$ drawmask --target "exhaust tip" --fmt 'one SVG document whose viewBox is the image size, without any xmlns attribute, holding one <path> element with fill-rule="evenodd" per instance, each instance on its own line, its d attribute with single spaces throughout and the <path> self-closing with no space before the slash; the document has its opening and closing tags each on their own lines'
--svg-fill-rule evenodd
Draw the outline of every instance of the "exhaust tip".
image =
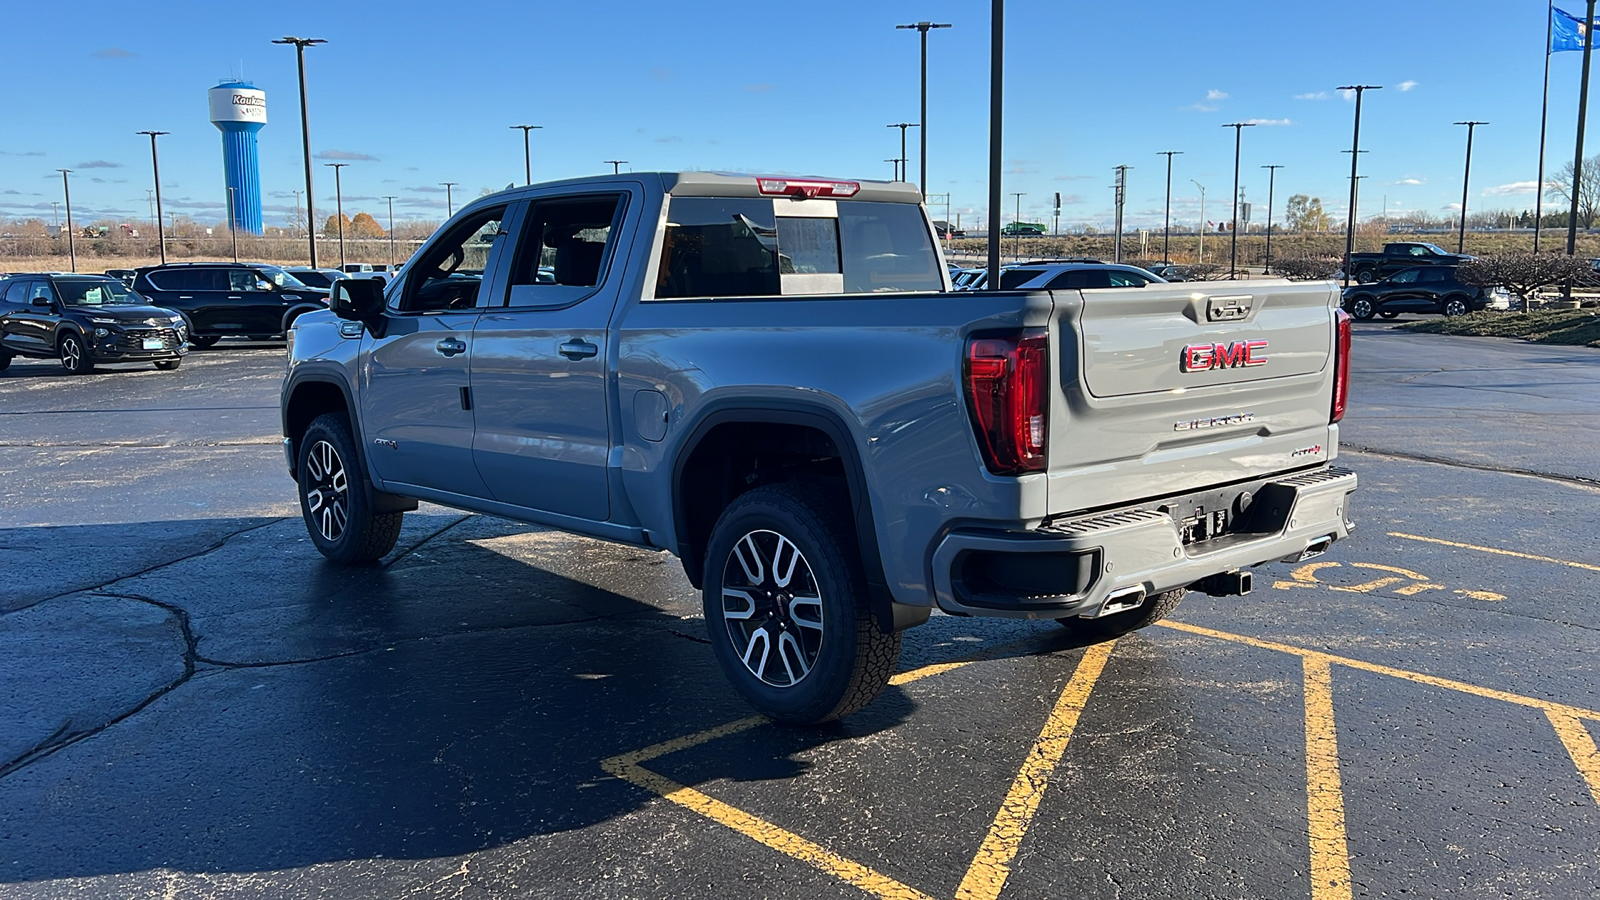
<svg viewBox="0 0 1600 900">
<path fill-rule="evenodd" d="M 1095 612 L 1084 618 L 1098 618 L 1135 609 L 1143 605 L 1148 595 L 1143 585 L 1113 591 Z"/>
</svg>

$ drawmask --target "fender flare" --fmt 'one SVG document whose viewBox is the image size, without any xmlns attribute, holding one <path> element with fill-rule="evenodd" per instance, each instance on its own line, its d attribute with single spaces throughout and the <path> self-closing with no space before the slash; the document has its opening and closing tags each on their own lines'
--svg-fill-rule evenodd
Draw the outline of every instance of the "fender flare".
<svg viewBox="0 0 1600 900">
<path fill-rule="evenodd" d="M 378 490 L 373 482 L 359 414 L 355 399 L 346 381 L 335 371 L 326 370 L 313 364 L 303 364 L 289 378 L 283 387 L 280 403 L 281 431 L 294 449 L 290 459 L 297 460 L 299 453 L 298 436 L 290 434 L 289 409 L 288 399 L 304 384 L 324 384 L 336 387 L 343 398 L 352 435 L 360 459 L 362 483 L 372 509 L 378 513 L 417 510 L 417 501 Z M 298 478 L 292 461 L 290 467 L 291 478 Z"/>
<path fill-rule="evenodd" d="M 759 406 L 749 405 L 751 400 L 732 400 L 710 404 L 698 414 L 673 456 L 671 467 L 671 499 L 676 547 L 674 551 L 684 565 L 686 573 L 697 589 L 702 584 L 703 572 L 700 567 L 691 568 L 689 561 L 696 558 L 695 549 L 689 542 L 682 487 L 684 467 L 705 437 L 717 426 L 732 423 L 786 424 L 813 428 L 828 436 L 840 453 L 855 526 L 858 549 L 866 580 L 871 611 L 878 626 L 885 633 L 897 632 L 895 606 L 884 572 L 863 464 L 851 430 L 836 412 L 822 405 L 800 401 L 763 399 Z"/>
</svg>

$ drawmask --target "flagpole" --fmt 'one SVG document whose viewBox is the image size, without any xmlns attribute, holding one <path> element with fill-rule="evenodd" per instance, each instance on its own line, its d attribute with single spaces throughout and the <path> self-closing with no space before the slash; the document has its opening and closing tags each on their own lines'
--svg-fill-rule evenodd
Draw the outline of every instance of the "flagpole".
<svg viewBox="0 0 1600 900">
<path fill-rule="evenodd" d="M 1546 131 L 1548 112 L 1548 93 L 1551 40 L 1553 36 L 1553 1 L 1547 5 L 1547 35 L 1545 46 L 1544 84 L 1542 106 L 1538 174 L 1536 189 L 1535 230 L 1533 251 L 1536 255 L 1539 251 L 1542 222 L 1542 204 L 1546 147 Z"/>
<path fill-rule="evenodd" d="M 1583 152 L 1591 57 L 1593 43 L 1592 32 L 1595 16 L 1596 0 L 1587 0 L 1587 11 L 1583 34 L 1583 59 L 1577 121 L 1577 130 L 1573 169 L 1566 251 L 1567 256 L 1575 255 L 1576 234 L 1582 185 Z M 1572 297 L 1570 280 L 1563 288 L 1563 297 L 1568 300 Z"/>
</svg>

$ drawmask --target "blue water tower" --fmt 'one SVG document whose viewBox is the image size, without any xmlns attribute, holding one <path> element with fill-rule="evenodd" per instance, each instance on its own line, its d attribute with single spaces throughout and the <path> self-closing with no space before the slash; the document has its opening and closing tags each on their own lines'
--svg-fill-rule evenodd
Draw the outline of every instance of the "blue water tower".
<svg viewBox="0 0 1600 900">
<path fill-rule="evenodd" d="M 209 90 L 210 120 L 222 131 L 224 164 L 231 222 L 238 230 L 258 234 L 263 232 L 262 204 L 257 134 L 267 122 L 265 94 L 249 82 L 228 80 Z"/>
</svg>

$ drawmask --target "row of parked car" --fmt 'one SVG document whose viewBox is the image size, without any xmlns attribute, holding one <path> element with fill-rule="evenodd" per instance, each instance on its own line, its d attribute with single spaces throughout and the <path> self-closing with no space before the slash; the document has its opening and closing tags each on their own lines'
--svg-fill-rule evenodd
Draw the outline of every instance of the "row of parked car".
<svg viewBox="0 0 1600 900">
<path fill-rule="evenodd" d="M 7 368 L 13 358 L 57 359 L 68 374 L 83 374 L 104 363 L 153 363 L 159 370 L 177 369 L 190 349 L 207 349 L 229 335 L 260 341 L 282 337 L 301 314 L 326 308 L 331 285 L 339 279 L 364 277 L 388 280 L 395 272 L 366 264 L 352 264 L 344 269 L 286 267 L 257 263 L 207 263 L 177 263 L 133 269 L 108 270 L 104 276 L 55 272 L 21 273 L 0 277 L 0 370 Z"/>
</svg>

